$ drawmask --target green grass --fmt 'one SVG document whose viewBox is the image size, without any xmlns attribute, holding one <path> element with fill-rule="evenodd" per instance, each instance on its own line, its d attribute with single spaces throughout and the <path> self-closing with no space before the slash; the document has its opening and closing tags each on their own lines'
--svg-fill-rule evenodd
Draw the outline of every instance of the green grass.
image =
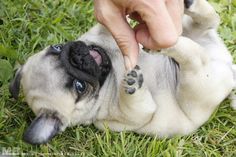
<svg viewBox="0 0 236 157">
<path fill-rule="evenodd" d="M 113 133 L 108 130 L 104 132 L 98 130 L 93 126 L 82 126 L 69 128 L 64 132 L 53 139 L 49 144 L 38 146 L 32 146 L 27 144 L 22 141 L 22 135 L 25 129 L 30 123 L 34 116 L 32 112 L 26 104 L 22 95 L 18 101 L 12 100 L 8 91 L 9 81 L 12 76 L 14 70 L 21 64 L 32 54 L 50 44 L 59 43 L 76 39 L 80 35 L 85 32 L 96 23 L 93 14 L 93 7 L 92 1 L 74 0 L 59 0 L 55 1 L 51 0 L 1 0 L 0 3 L 0 152 L 8 150 L 21 156 L 28 152 L 27 156 L 58 156 L 62 153 L 70 156 L 74 155 L 81 156 L 112 156 L 116 157 L 137 156 L 143 157 L 168 156 L 236 156 L 236 111 L 233 111 L 229 105 L 229 101 L 225 100 L 214 114 L 210 120 L 193 134 L 181 137 L 175 137 L 171 139 L 157 139 L 150 137 L 127 132 L 117 133 Z M 236 2 L 228 0 L 214 0 L 213 5 L 221 15 L 222 21 L 219 33 L 224 40 L 235 59 L 236 55 Z"/>
</svg>

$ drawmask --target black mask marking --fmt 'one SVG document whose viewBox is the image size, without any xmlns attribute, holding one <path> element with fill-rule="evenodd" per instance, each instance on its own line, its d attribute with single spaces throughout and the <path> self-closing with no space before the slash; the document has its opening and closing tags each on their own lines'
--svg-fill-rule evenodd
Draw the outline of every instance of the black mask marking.
<svg viewBox="0 0 236 157">
<path fill-rule="evenodd" d="M 105 80 L 111 69 L 111 62 L 109 58 L 103 49 L 97 46 L 88 46 L 82 42 L 81 41 L 77 41 L 75 42 L 70 42 L 64 45 L 61 55 L 60 54 L 60 59 L 64 68 L 69 75 L 76 79 L 83 80 L 89 83 L 95 88 L 99 86 L 102 86 Z M 101 55 L 102 59 L 102 62 L 99 66 L 91 55 L 89 51 L 92 50 L 92 49 L 96 51 Z"/>
</svg>

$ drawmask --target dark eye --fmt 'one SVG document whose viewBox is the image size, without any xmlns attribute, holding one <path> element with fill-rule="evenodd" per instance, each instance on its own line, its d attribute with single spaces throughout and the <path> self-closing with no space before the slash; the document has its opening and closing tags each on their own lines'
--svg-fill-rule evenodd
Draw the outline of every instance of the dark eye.
<svg viewBox="0 0 236 157">
<path fill-rule="evenodd" d="M 87 87 L 86 83 L 84 81 L 78 80 L 74 80 L 73 85 L 74 83 L 75 90 L 80 94 L 82 94 L 86 91 Z"/>
<path fill-rule="evenodd" d="M 60 44 L 56 45 L 53 45 L 51 46 L 53 50 L 53 53 L 59 54 L 62 50 L 62 45 Z"/>
</svg>

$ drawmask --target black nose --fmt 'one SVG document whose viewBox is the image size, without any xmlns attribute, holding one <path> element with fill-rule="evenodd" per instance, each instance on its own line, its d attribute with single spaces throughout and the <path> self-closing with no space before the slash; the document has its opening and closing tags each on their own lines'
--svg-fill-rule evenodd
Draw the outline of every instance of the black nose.
<svg viewBox="0 0 236 157">
<path fill-rule="evenodd" d="M 95 60 L 94 59 L 90 54 L 89 49 L 90 51 L 89 46 L 87 46 L 84 42 L 80 41 L 73 41 L 75 42 L 71 42 L 67 43 L 64 50 L 68 57 L 67 58 L 70 65 L 75 68 L 82 71 L 87 73 L 93 76 L 96 76 L 100 74 L 99 70 L 99 66 L 97 65 Z"/>
<path fill-rule="evenodd" d="M 72 42 L 68 43 L 68 45 L 70 53 L 77 55 L 82 55 L 84 56 L 89 54 L 89 49 L 87 45 L 81 41 L 74 41 L 76 42 Z"/>
<path fill-rule="evenodd" d="M 75 66 L 76 67 L 81 69 L 88 65 L 91 60 L 91 56 L 89 54 L 89 50 L 88 46 L 84 43 L 80 41 L 75 41 L 77 42 L 72 42 L 68 44 L 69 48 L 68 51 L 69 49 L 69 58 L 71 65 Z"/>
<path fill-rule="evenodd" d="M 100 75 L 100 71 L 99 67 L 96 63 L 92 56 L 91 56 L 89 52 L 89 48 L 86 44 L 81 41 L 75 41 L 73 42 L 69 42 L 64 45 L 62 52 L 59 58 L 61 62 L 61 64 L 64 69 L 69 75 L 70 77 L 74 79 L 83 80 L 91 84 L 94 88 L 98 86 L 98 82 L 96 78 Z"/>
</svg>

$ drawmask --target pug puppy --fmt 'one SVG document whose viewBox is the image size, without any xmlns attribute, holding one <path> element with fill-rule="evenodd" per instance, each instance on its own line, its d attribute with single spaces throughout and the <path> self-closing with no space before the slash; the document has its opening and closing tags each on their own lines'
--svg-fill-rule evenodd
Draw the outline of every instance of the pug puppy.
<svg viewBox="0 0 236 157">
<path fill-rule="evenodd" d="M 119 49 L 111 35 L 103 26 L 97 25 L 89 31 L 83 35 L 76 41 L 50 46 L 30 57 L 27 61 L 17 72 L 14 79 L 11 84 L 10 89 L 13 96 L 17 99 L 21 85 L 27 102 L 29 106 L 35 113 L 36 117 L 24 134 L 24 140 L 29 143 L 34 144 L 39 144 L 46 143 L 56 135 L 67 127 L 75 125 L 86 124 L 93 124 L 100 129 L 104 129 L 107 127 L 114 131 L 133 131 L 142 134 L 146 134 L 161 137 L 170 137 L 174 135 L 185 135 L 193 132 L 209 119 L 215 109 L 231 92 L 235 85 L 235 67 L 232 63 L 232 57 L 219 37 L 216 31 L 219 24 L 219 18 L 212 6 L 205 0 L 185 0 L 185 14 L 183 18 L 183 35 L 179 37 L 178 41 L 174 47 L 164 49 L 160 52 L 152 51 L 148 53 L 141 49 L 138 64 L 133 70 L 126 72 L 123 57 Z M 233 100 L 234 95 L 230 96 Z"/>
</svg>

